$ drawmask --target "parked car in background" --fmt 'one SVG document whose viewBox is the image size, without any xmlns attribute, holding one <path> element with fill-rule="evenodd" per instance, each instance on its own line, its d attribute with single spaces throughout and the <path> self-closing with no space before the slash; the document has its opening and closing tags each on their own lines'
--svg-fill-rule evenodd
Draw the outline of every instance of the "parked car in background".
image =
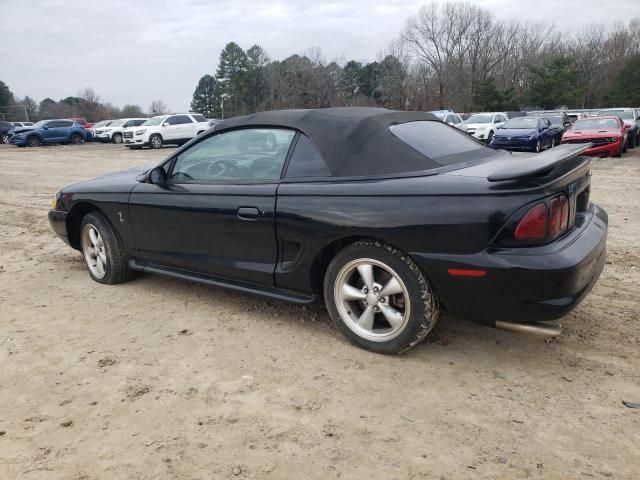
<svg viewBox="0 0 640 480">
<path fill-rule="evenodd" d="M 567 129 L 571 127 L 572 123 L 569 119 L 568 114 L 561 112 L 557 114 L 545 114 L 540 117 L 545 118 L 552 124 L 552 128 L 555 132 L 555 143 L 560 145 L 563 134 Z"/>
<path fill-rule="evenodd" d="M 640 125 L 638 121 L 638 117 L 640 114 L 635 110 L 631 108 L 616 108 L 612 109 L 603 109 L 598 112 L 597 116 L 609 116 L 614 115 L 620 117 L 628 128 L 627 144 L 627 148 L 633 148 L 640 143 Z"/>
<path fill-rule="evenodd" d="M 577 120 L 568 131 L 563 134 L 562 144 L 571 144 L 592 143 L 591 147 L 583 153 L 584 155 L 604 157 L 611 156 L 619 157 L 627 149 L 628 135 L 628 128 L 620 117 L 616 116 L 599 116 Z"/>
<path fill-rule="evenodd" d="M 15 128 L 13 124 L 13 123 L 5 121 L 0 121 L 0 143 L 4 144 L 8 144 L 11 135 L 10 132 Z"/>
<path fill-rule="evenodd" d="M 490 144 L 493 147 L 508 150 L 528 151 L 539 152 L 545 149 L 554 147 L 557 141 L 558 135 L 561 134 L 557 128 L 553 127 L 548 119 L 543 117 L 520 117 L 511 119 L 499 127 L 496 131 Z"/>
<path fill-rule="evenodd" d="M 34 125 L 34 122 L 12 122 L 15 128 L 16 127 L 29 127 Z"/>
<path fill-rule="evenodd" d="M 95 139 L 104 142 L 112 142 L 120 145 L 124 140 L 123 136 L 125 128 L 135 127 L 139 126 L 147 120 L 147 118 L 129 118 L 127 119 L 119 119 L 108 122 L 108 124 L 93 129 Z"/>
<path fill-rule="evenodd" d="M 428 112 L 438 117 L 442 121 L 452 126 L 458 127 L 462 122 L 462 119 L 460 115 L 451 111 L 447 110 L 439 110 L 435 111 Z"/>
<path fill-rule="evenodd" d="M 148 119 L 138 127 L 131 127 L 124 129 L 123 134 L 125 145 L 130 148 L 141 148 L 145 146 L 156 149 L 161 147 L 166 144 L 175 144 L 179 145 L 187 142 L 207 130 L 211 127 L 208 121 L 202 114 L 175 114 L 158 116 Z"/>
<path fill-rule="evenodd" d="M 460 124 L 459 128 L 477 139 L 490 143 L 498 127 L 504 124 L 508 119 L 505 113 L 498 112 L 491 112 L 487 113 L 480 113 L 474 114 Z"/>
<path fill-rule="evenodd" d="M 95 130 L 101 127 L 103 127 L 110 124 L 113 120 L 109 119 L 110 120 L 104 120 L 93 124 L 92 127 L 88 129 L 91 133 L 93 138 L 91 139 L 96 140 L 95 135 Z"/>
<path fill-rule="evenodd" d="M 10 143 L 19 146 L 27 146 L 34 147 L 46 144 L 71 144 L 78 145 L 91 138 L 90 132 L 84 129 L 78 122 L 67 119 L 42 120 L 29 127 L 16 128 L 10 139 Z"/>
<path fill-rule="evenodd" d="M 579 119 L 586 118 L 589 116 L 584 112 L 578 111 L 564 111 L 564 112 L 567 116 L 569 120 L 572 124 Z"/>
<path fill-rule="evenodd" d="M 78 183 L 57 192 L 49 218 L 52 228 L 65 242 L 82 252 L 91 280 L 105 285 L 126 282 L 135 271 L 154 273 L 303 304 L 323 299 L 338 330 L 359 346 L 381 353 L 399 353 L 419 344 L 436 325 L 442 304 L 450 314 L 505 329 L 556 336 L 560 327 L 537 323 L 562 317 L 575 308 L 595 284 L 606 262 L 607 213 L 590 201 L 590 160 L 580 155 L 586 146 L 569 144 L 516 162 L 507 152 L 492 149 L 425 113 L 368 108 L 329 108 L 316 110 L 270 111 L 229 119 L 168 156 L 154 168 L 140 167 Z"/>
<path fill-rule="evenodd" d="M 79 117 L 70 117 L 72 118 L 68 118 L 68 120 L 72 120 L 76 122 L 81 126 L 86 129 L 91 129 L 93 125 L 92 123 L 88 122 L 85 118 Z"/>
</svg>

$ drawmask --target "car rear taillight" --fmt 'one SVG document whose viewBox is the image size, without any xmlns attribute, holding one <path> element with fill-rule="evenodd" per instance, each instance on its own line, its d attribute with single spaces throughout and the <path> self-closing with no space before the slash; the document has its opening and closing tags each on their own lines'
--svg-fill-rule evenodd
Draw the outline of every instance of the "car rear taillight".
<svg viewBox="0 0 640 480">
<path fill-rule="evenodd" d="M 530 208 L 518 223 L 514 232 L 514 239 L 519 240 L 539 241 L 547 239 L 550 240 L 559 236 L 567 230 L 569 221 L 569 204 L 566 195 L 558 195 L 549 201 L 549 207 L 544 203 L 540 203 Z"/>
<path fill-rule="evenodd" d="M 568 199 L 563 195 L 553 198 L 550 203 L 550 209 L 548 231 L 549 237 L 555 238 L 567 229 L 569 208 L 568 207 Z"/>
<path fill-rule="evenodd" d="M 540 240 L 545 239 L 547 222 L 547 208 L 546 204 L 540 203 L 531 208 L 522 218 L 516 227 L 514 234 L 515 240 Z"/>
</svg>

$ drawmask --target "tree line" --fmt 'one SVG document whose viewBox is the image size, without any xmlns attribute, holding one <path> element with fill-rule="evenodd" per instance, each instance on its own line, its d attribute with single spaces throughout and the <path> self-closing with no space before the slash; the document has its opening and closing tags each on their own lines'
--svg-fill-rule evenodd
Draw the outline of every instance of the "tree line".
<svg viewBox="0 0 640 480">
<path fill-rule="evenodd" d="M 315 108 L 335 106 L 375 106 L 404 110 L 450 109 L 460 111 L 516 110 L 534 108 L 595 108 L 608 105 L 640 106 L 640 18 L 634 18 L 626 24 L 617 23 L 610 28 L 596 23 L 571 34 L 540 22 L 501 20 L 488 9 L 465 2 L 431 3 L 422 7 L 409 18 L 403 31 L 373 62 L 363 63 L 356 60 L 326 61 L 319 50 L 313 49 L 305 54 L 295 54 L 283 60 L 271 60 L 262 47 L 255 45 L 245 51 L 235 42 L 228 43 L 221 52 L 216 73 L 202 76 L 194 91 L 191 108 L 208 116 L 234 116 L 262 110 L 289 108 Z"/>
<path fill-rule="evenodd" d="M 74 96 L 69 96 L 57 101 L 47 97 L 38 103 L 28 95 L 22 98 L 16 98 L 6 84 L 0 80 L 0 119 L 4 118 L 9 121 L 20 121 L 24 120 L 35 121 L 42 119 L 79 117 L 85 118 L 91 122 L 109 119 L 128 118 L 142 118 L 169 112 L 166 105 L 162 100 L 154 100 L 145 113 L 139 105 L 127 104 L 120 108 L 109 102 L 102 102 L 100 96 L 90 87 L 84 88 Z"/>
</svg>

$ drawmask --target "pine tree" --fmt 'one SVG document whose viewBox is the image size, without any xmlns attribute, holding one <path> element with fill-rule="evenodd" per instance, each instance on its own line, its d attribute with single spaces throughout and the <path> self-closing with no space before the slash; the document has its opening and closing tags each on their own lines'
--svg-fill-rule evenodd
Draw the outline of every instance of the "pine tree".
<svg viewBox="0 0 640 480">
<path fill-rule="evenodd" d="M 224 102 L 224 116 L 225 118 L 246 113 L 245 97 L 247 85 L 248 60 L 246 54 L 242 48 L 234 42 L 229 42 L 221 52 L 216 78 L 215 96 Z M 216 115 L 220 114 L 221 106 L 219 103 L 215 108 Z"/>
<path fill-rule="evenodd" d="M 215 93 L 216 87 L 216 81 L 213 76 L 206 74 L 201 77 L 195 90 L 193 96 L 191 103 L 191 110 L 194 112 L 200 113 L 209 118 L 213 117 L 216 104 L 217 104 Z"/>
</svg>

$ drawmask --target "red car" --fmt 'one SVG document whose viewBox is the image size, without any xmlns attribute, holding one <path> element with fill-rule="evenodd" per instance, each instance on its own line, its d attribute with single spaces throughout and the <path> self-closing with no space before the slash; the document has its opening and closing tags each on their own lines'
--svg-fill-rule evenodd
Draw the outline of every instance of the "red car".
<svg viewBox="0 0 640 480">
<path fill-rule="evenodd" d="M 79 123 L 82 127 L 86 129 L 90 129 L 93 125 L 93 124 L 88 122 L 85 118 L 79 117 L 71 117 L 73 118 L 68 118 L 68 120 L 73 120 Z"/>
<path fill-rule="evenodd" d="M 591 142 L 594 146 L 582 153 L 584 155 L 604 157 L 611 156 L 619 157 L 622 153 L 626 151 L 628 128 L 620 118 L 616 116 L 602 116 L 579 119 L 563 134 L 561 143 L 565 144 L 586 143 Z"/>
</svg>

